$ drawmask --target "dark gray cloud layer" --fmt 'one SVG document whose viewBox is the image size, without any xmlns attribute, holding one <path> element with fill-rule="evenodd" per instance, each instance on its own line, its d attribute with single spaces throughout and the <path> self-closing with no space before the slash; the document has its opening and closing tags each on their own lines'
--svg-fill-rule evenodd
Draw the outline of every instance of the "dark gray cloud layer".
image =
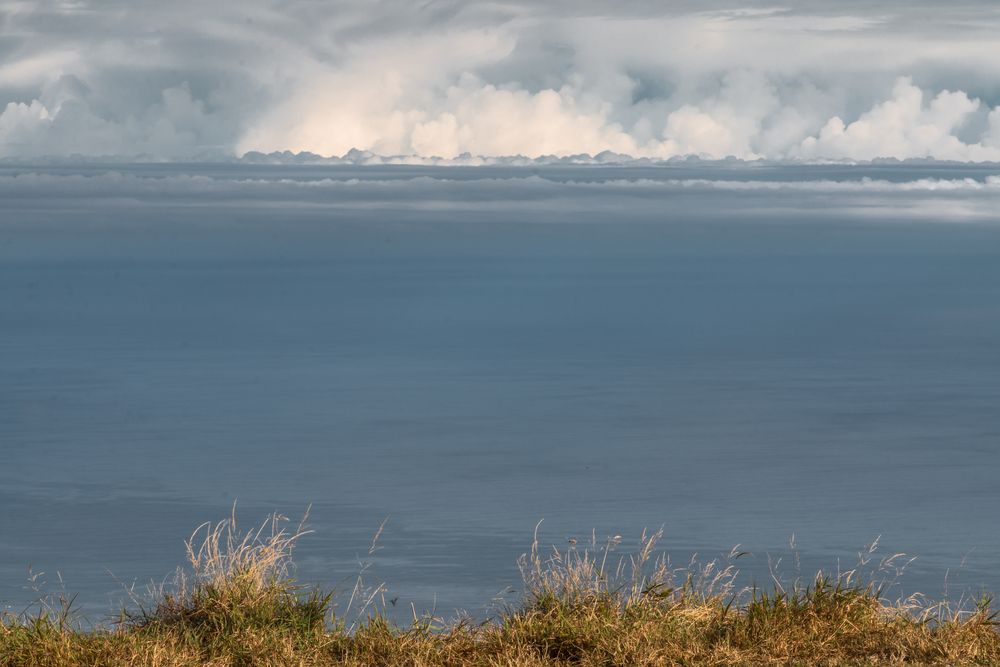
<svg viewBox="0 0 1000 667">
<path fill-rule="evenodd" d="M 690 154 L 744 157 L 869 159 L 881 156 L 1000 160 L 1000 48 L 996 40 L 1000 10 L 991 2 L 956 2 L 944 7 L 928 2 L 800 2 L 786 8 L 763 2 L 442 2 L 262 0 L 158 3 L 147 0 L 0 1 L 0 156 L 142 154 L 172 158 L 279 150 L 341 154 L 354 147 L 386 154 L 444 155 L 567 154 L 608 150 L 653 158 Z"/>
</svg>

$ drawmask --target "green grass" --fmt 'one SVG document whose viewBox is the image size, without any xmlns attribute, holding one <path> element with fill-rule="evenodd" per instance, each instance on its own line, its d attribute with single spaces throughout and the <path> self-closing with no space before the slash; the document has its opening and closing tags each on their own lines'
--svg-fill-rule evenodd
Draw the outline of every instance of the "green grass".
<svg viewBox="0 0 1000 667">
<path fill-rule="evenodd" d="M 613 556 L 618 540 L 542 553 L 536 536 L 531 551 L 519 560 L 526 591 L 520 604 L 481 624 L 416 617 L 405 628 L 392 623 L 381 613 L 380 587 L 368 588 L 359 577 L 345 609 L 338 614 L 330 593 L 300 587 L 291 579 L 291 557 L 296 542 L 308 532 L 273 517 L 252 532 L 239 533 L 234 519 L 200 527 L 188 542 L 189 567 L 107 627 L 83 630 L 75 625 L 68 603 L 41 606 L 35 615 L 7 615 L 0 623 L 0 665 L 7 667 L 87 665 L 181 667 L 200 665 L 315 665 L 509 666 L 577 665 L 1000 665 L 1000 634 L 988 598 L 973 605 L 932 604 L 918 597 L 892 601 L 884 599 L 878 573 L 893 569 L 893 557 L 885 560 L 863 579 L 860 568 L 833 576 L 819 574 L 805 585 L 775 583 L 769 591 L 736 589 L 735 552 L 727 562 L 673 568 L 665 557 L 654 554 L 660 533 L 644 534 L 637 552 L 621 559 Z"/>
</svg>

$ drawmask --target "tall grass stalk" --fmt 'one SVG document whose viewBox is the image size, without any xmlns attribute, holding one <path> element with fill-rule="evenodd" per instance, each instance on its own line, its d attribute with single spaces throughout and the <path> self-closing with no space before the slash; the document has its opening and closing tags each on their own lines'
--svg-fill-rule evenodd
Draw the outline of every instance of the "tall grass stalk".
<svg viewBox="0 0 1000 667">
<path fill-rule="evenodd" d="M 935 603 L 920 595 L 890 600 L 885 596 L 909 561 L 901 553 L 879 558 L 876 543 L 860 553 L 857 566 L 803 579 L 796 555 L 794 579 L 787 583 L 775 561 L 772 586 L 738 588 L 736 564 L 745 553 L 736 549 L 720 560 L 674 566 L 658 546 L 664 531 L 643 532 L 633 552 L 620 554 L 621 536 L 543 549 L 536 530 L 530 550 L 519 561 L 524 587 L 523 599 L 487 621 L 429 622 L 413 608 L 413 624 L 401 627 L 388 619 L 383 585 L 369 586 L 364 578 L 378 548 L 379 529 L 350 591 L 344 613 L 336 615 L 332 594 L 296 584 L 292 557 L 297 542 L 310 531 L 275 514 L 246 532 L 239 530 L 234 514 L 222 522 L 200 526 L 186 542 L 189 565 L 114 625 L 85 630 L 73 623 L 70 605 L 43 604 L 36 611 L 0 616 L 0 664 L 4 667 L 134 666 L 167 667 L 390 665 L 458 667 L 576 665 L 1000 665 L 1000 635 L 990 598 Z"/>
</svg>

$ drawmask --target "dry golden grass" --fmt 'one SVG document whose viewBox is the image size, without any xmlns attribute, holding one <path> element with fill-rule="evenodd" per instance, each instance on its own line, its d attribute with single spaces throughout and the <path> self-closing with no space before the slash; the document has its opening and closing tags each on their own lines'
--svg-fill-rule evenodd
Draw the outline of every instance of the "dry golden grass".
<svg viewBox="0 0 1000 667">
<path fill-rule="evenodd" d="M 890 602 L 883 599 L 877 578 L 859 579 L 859 570 L 812 579 L 807 586 L 775 584 L 770 591 L 736 590 L 733 563 L 672 567 L 666 557 L 653 557 L 660 533 L 644 535 L 635 555 L 613 559 L 617 540 L 542 554 L 537 541 L 520 562 L 526 593 L 521 605 L 482 625 L 460 622 L 445 625 L 423 618 L 404 628 L 393 626 L 372 604 L 381 589 L 365 587 L 359 577 L 350 601 L 367 620 L 356 625 L 333 613 L 330 595 L 299 587 L 289 578 L 292 550 L 305 529 L 286 530 L 277 516 L 249 533 L 238 532 L 234 518 L 198 529 L 188 543 L 189 570 L 155 592 L 151 600 L 107 629 L 80 630 L 65 609 L 44 607 L 34 616 L 4 617 L 0 623 L 0 665 L 7 667 L 118 666 L 147 665 L 151 667 L 388 665 L 474 667 L 570 665 L 1000 665 L 1000 634 L 987 600 L 962 610 L 913 598 Z M 881 562 L 892 568 L 893 558 Z"/>
</svg>

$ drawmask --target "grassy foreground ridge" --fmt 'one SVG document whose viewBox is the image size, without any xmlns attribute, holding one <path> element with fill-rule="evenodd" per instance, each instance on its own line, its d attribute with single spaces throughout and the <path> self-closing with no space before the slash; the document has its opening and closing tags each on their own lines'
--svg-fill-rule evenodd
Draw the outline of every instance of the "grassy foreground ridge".
<svg viewBox="0 0 1000 667">
<path fill-rule="evenodd" d="M 396 626 L 381 613 L 380 587 L 366 587 L 360 576 L 344 610 L 336 608 L 331 594 L 298 586 L 291 577 L 291 554 L 304 528 L 291 529 L 276 515 L 252 532 L 238 533 L 234 518 L 200 528 L 188 543 L 189 568 L 106 628 L 80 629 L 67 611 L 47 604 L 31 615 L 6 615 L 0 622 L 0 663 L 3 667 L 90 665 L 113 666 L 386 665 L 439 666 L 647 665 L 1000 665 L 1000 634 L 988 600 L 958 609 L 917 598 L 886 601 L 875 577 L 859 580 L 858 569 L 832 576 L 819 574 L 806 585 L 774 586 L 767 591 L 735 588 L 735 568 L 714 563 L 676 568 L 654 553 L 660 533 L 645 534 L 636 553 L 620 559 L 610 553 L 616 542 L 542 553 L 536 538 L 531 551 L 519 560 L 525 588 L 522 602 L 483 623 L 460 620 L 445 622 L 415 614 L 412 624 Z"/>
</svg>

